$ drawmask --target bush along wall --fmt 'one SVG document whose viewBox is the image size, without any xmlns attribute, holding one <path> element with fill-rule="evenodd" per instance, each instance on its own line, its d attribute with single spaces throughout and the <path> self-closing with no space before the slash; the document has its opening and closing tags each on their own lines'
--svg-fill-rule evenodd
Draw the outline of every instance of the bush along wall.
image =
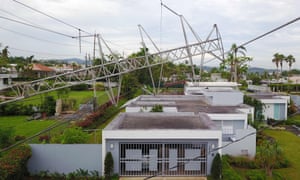
<svg viewBox="0 0 300 180">
<path fill-rule="evenodd" d="M 27 168 L 26 166 L 27 162 L 31 156 L 31 150 L 30 146 L 26 145 L 21 145 L 10 151 L 2 157 L 0 159 L 0 179 L 22 179 L 22 178 L 27 172 Z"/>
</svg>

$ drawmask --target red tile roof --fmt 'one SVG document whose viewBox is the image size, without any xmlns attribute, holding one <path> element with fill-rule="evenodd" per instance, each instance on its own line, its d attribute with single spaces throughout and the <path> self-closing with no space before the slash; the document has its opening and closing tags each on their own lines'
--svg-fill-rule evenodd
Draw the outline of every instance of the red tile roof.
<svg viewBox="0 0 300 180">
<path fill-rule="evenodd" d="M 37 71 L 51 72 L 54 71 L 53 69 L 41 64 L 33 64 L 33 66 L 32 70 Z"/>
</svg>

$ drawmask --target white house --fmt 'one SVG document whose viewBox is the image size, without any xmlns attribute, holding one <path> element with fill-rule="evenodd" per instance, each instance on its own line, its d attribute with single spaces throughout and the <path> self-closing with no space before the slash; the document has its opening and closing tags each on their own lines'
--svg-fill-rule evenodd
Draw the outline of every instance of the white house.
<svg viewBox="0 0 300 180">
<path fill-rule="evenodd" d="M 105 157 L 107 152 L 111 152 L 114 160 L 114 173 L 118 173 L 121 176 L 151 176 L 155 175 L 166 176 L 205 176 L 209 175 L 213 159 L 217 152 L 221 153 L 222 149 L 215 149 L 222 145 L 222 132 L 216 128 L 214 124 L 206 114 L 180 113 L 122 113 L 117 117 L 103 130 L 102 139 L 102 157 Z M 102 163 L 102 168 L 105 166 Z"/>
<path fill-rule="evenodd" d="M 254 112 L 254 108 L 247 105 L 242 104 L 233 106 L 225 105 L 212 105 L 210 101 L 206 96 L 182 95 L 158 95 L 154 96 L 148 95 L 142 95 L 132 101 L 126 105 L 126 112 L 131 113 L 143 112 L 147 112 L 151 111 L 152 107 L 156 105 L 162 105 L 164 113 L 173 113 L 177 115 L 184 113 L 192 113 L 194 114 L 203 113 L 207 114 L 210 118 L 216 125 L 219 130 L 222 131 L 222 142 L 224 145 L 232 142 L 237 139 L 241 138 L 246 134 L 242 132 L 252 133 L 257 131 L 249 125 L 248 126 L 248 118 L 250 118 L 249 120 L 253 120 Z M 255 135 L 244 141 L 247 145 L 243 146 L 233 144 L 231 145 L 235 151 L 231 151 L 224 149 L 223 154 L 238 155 L 247 155 L 251 157 L 255 157 L 256 148 L 256 144 Z"/>
<path fill-rule="evenodd" d="M 270 93 L 266 93 L 262 94 L 256 93 L 258 94 L 251 94 L 250 96 L 260 101 L 264 104 L 263 109 L 264 120 L 270 119 L 279 120 L 286 120 L 287 118 L 287 114 L 288 104 L 290 100 L 290 96 L 285 95 L 281 95 Z"/>
</svg>

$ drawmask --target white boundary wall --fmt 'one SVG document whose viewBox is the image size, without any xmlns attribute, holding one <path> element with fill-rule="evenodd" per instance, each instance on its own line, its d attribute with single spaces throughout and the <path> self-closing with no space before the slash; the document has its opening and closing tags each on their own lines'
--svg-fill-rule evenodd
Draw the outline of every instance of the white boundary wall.
<svg viewBox="0 0 300 180">
<path fill-rule="evenodd" d="M 28 170 L 31 174 L 37 174 L 42 171 L 49 171 L 50 174 L 55 172 L 69 174 L 67 173 L 73 172 L 80 168 L 85 170 L 92 171 L 98 171 L 101 175 L 102 166 L 101 168 L 102 162 L 102 144 L 30 144 L 32 151 L 32 156 L 29 160 L 27 164 Z"/>
</svg>

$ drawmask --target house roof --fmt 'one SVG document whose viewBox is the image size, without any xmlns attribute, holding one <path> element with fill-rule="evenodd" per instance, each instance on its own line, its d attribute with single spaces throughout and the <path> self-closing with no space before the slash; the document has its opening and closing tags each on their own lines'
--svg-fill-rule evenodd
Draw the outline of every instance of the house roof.
<svg viewBox="0 0 300 180">
<path fill-rule="evenodd" d="M 32 70 L 35 71 L 41 71 L 48 72 L 52 72 L 55 70 L 53 69 L 41 64 L 34 63 L 33 66 Z"/>
<path fill-rule="evenodd" d="M 162 96 L 158 95 L 154 96 L 150 95 L 143 95 L 127 104 L 128 107 L 140 107 L 144 106 L 149 107 L 156 105 L 161 105 L 164 107 L 176 107 L 179 113 L 180 112 L 185 112 L 202 113 L 200 112 L 209 113 L 232 113 L 230 114 L 242 113 L 236 109 L 240 108 L 244 108 L 246 107 L 241 105 L 233 106 L 211 106 L 206 98 L 207 97 L 202 96 L 180 95 L 164 95 Z"/>
<path fill-rule="evenodd" d="M 277 94 L 267 93 L 257 93 L 255 94 L 250 94 L 249 96 L 254 98 L 257 99 L 283 99 L 279 97 L 278 96 Z"/>
<path fill-rule="evenodd" d="M 122 113 L 109 124 L 105 129 L 108 130 L 138 130 L 161 129 L 216 129 L 214 122 L 210 120 L 210 118 L 205 114 L 195 115 L 191 113 L 175 113 L 177 114 L 171 113 Z"/>
</svg>

